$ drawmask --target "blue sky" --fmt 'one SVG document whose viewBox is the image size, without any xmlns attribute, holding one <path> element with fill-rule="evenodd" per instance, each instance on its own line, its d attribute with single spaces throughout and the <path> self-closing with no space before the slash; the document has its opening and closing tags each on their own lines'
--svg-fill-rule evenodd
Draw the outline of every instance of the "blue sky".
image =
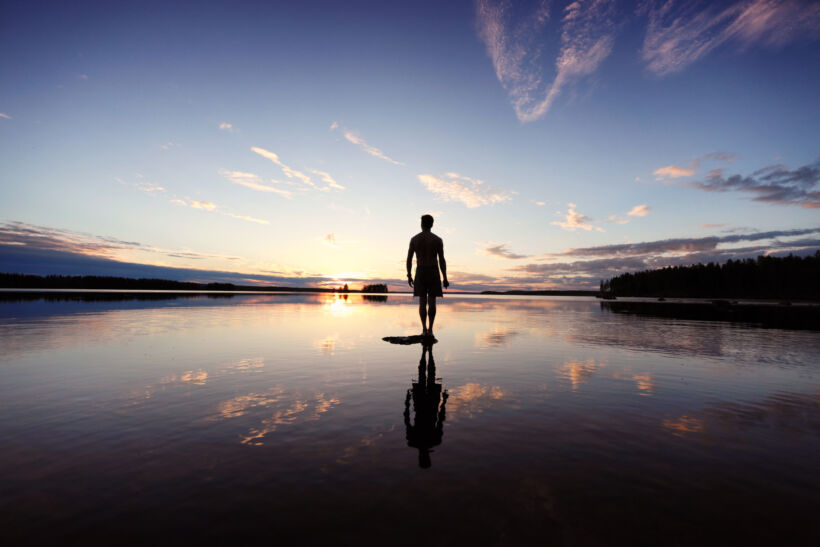
<svg viewBox="0 0 820 547">
<path fill-rule="evenodd" d="M 820 7 L 812 2 L 751 0 L 728 2 L 483 2 L 416 3 L 293 2 L 273 3 L 20 3 L 4 6 L 0 33 L 0 271 L 74 273 L 85 258 L 91 274 L 113 259 L 118 275 L 156 271 L 164 277 L 272 282 L 293 285 L 402 279 L 407 241 L 418 229 L 418 216 L 431 211 L 444 242 L 454 288 L 582 288 L 629 269 L 778 253 L 809 253 L 820 247 Z"/>
</svg>

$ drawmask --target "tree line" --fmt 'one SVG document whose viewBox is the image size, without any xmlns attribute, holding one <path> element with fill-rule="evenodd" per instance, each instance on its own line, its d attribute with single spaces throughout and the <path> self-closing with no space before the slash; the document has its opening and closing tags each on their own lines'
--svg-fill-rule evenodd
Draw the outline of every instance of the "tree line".
<svg viewBox="0 0 820 547">
<path fill-rule="evenodd" d="M 789 255 L 784 257 L 760 256 L 755 259 L 729 260 L 725 263 L 696 264 L 685 266 L 674 266 L 619 275 L 607 280 L 602 280 L 600 286 L 601 296 L 691 297 L 696 298 L 743 298 L 820 300 L 820 249 L 815 254 L 803 257 Z"/>
<path fill-rule="evenodd" d="M 44 276 L 14 273 L 0 273 L 0 288 L 31 289 L 96 289 L 119 290 L 159 290 L 182 291 L 270 291 L 293 292 L 348 292 L 348 286 L 336 288 L 295 287 L 269 286 L 245 286 L 228 283 L 201 283 L 148 278 L 132 278 L 109 276 L 78 276 L 48 275 Z M 364 285 L 362 292 L 387 292 L 387 285 L 383 284 Z"/>
<path fill-rule="evenodd" d="M 388 293 L 388 288 L 386 284 L 367 284 L 362 287 L 361 292 L 364 293 Z"/>
</svg>

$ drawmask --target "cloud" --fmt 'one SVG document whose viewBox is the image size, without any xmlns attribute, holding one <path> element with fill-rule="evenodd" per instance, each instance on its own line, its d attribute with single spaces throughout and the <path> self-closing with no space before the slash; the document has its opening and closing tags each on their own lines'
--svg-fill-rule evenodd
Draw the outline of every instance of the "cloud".
<svg viewBox="0 0 820 547">
<path fill-rule="evenodd" d="M 302 172 L 294 169 L 288 166 L 281 161 L 276 153 L 257 147 L 252 147 L 251 150 L 265 158 L 270 160 L 280 167 L 284 174 L 289 178 L 296 178 L 309 187 L 314 187 L 316 186 L 309 176 Z"/>
<path fill-rule="evenodd" d="M 250 222 L 264 225 L 268 225 L 269 221 L 245 215 L 237 214 L 225 211 L 221 211 L 219 213 L 229 217 L 238 219 Z"/>
<path fill-rule="evenodd" d="M 165 188 L 156 184 L 146 181 L 128 182 L 120 178 L 115 177 L 115 181 L 119 183 L 139 190 L 147 193 L 151 195 L 154 195 L 167 192 Z"/>
<path fill-rule="evenodd" d="M 816 38 L 820 30 L 820 6 L 816 2 L 796 0 L 765 0 L 737 1 L 729 5 L 722 3 L 697 3 L 686 0 L 656 0 L 645 4 L 642 10 L 647 15 L 648 25 L 641 53 L 648 70 L 660 76 L 664 76 L 682 70 L 723 44 L 732 43 L 743 49 L 759 44 L 771 47 L 779 47 L 791 42 L 809 38 Z"/>
<path fill-rule="evenodd" d="M 506 282 L 528 283 L 538 285 L 560 285 L 593 288 L 600 279 L 608 278 L 627 272 L 674 266 L 752 258 L 762 255 L 783 255 L 788 254 L 807 255 L 814 254 L 820 247 L 820 237 L 793 238 L 803 235 L 820 234 L 820 227 L 809 229 L 801 229 L 732 235 L 723 237 L 683 238 L 627 244 L 571 249 L 562 253 L 546 256 L 552 259 L 570 257 L 587 259 L 566 262 L 532 263 L 513 267 L 509 270 L 519 275 L 508 278 Z M 743 241 L 751 243 L 741 247 L 733 245 Z"/>
<path fill-rule="evenodd" d="M 695 171 L 695 167 L 685 168 L 674 165 L 671 165 L 659 168 L 654 171 L 653 172 L 657 180 L 662 180 L 666 178 L 675 178 L 690 177 L 694 175 Z"/>
<path fill-rule="evenodd" d="M 231 133 L 234 132 L 234 128 L 232 124 L 227 122 L 223 122 L 219 124 L 218 128 L 221 130 L 226 131 Z"/>
<path fill-rule="evenodd" d="M 203 209 L 208 211 L 212 211 L 216 209 L 216 205 L 214 203 L 203 201 L 196 200 L 192 200 L 187 204 L 191 207 L 197 209 Z"/>
<path fill-rule="evenodd" d="M 590 231 L 594 230 L 600 232 L 606 231 L 602 227 L 595 226 L 589 222 L 591 218 L 576 211 L 576 205 L 572 203 L 568 203 L 568 210 L 564 221 L 554 221 L 550 224 L 558 226 L 565 230 L 572 231 L 579 229 Z"/>
<path fill-rule="evenodd" d="M 701 224 L 697 227 L 704 229 L 707 229 L 724 227 L 727 225 L 723 223 L 704 223 L 706 224 Z"/>
<path fill-rule="evenodd" d="M 234 213 L 224 209 L 214 203 L 200 200 L 195 200 L 187 197 L 183 198 L 175 197 L 169 200 L 173 204 L 192 208 L 209 212 L 214 212 L 218 214 L 232 218 L 265 225 L 269 224 L 269 221 L 245 215 Z"/>
<path fill-rule="evenodd" d="M 346 188 L 338 183 L 329 173 L 323 171 L 312 169 L 307 169 L 312 173 L 320 177 L 322 181 L 329 185 L 325 188 L 320 189 L 330 189 L 330 188 L 342 190 Z"/>
<path fill-rule="evenodd" d="M 499 81 L 507 91 L 519 121 L 526 122 L 537 120 L 547 112 L 564 87 L 581 77 L 593 73 L 612 50 L 614 39 L 614 25 L 612 21 L 614 2 L 607 0 L 577 0 L 565 7 L 560 18 L 560 50 L 555 61 L 555 77 L 546 84 L 543 65 L 540 61 L 543 53 L 543 34 L 550 17 L 548 2 L 542 0 L 529 16 L 515 23 L 510 23 L 512 4 L 506 1 L 478 0 L 477 5 L 477 21 L 479 37 L 485 44 Z"/>
<path fill-rule="evenodd" d="M 179 146 L 179 145 L 171 141 L 170 141 L 165 144 L 161 145 L 160 144 L 160 148 L 164 150 L 169 150 L 172 148 Z"/>
<path fill-rule="evenodd" d="M 623 225 L 624 224 L 628 224 L 630 221 L 630 219 L 624 218 L 613 214 L 606 218 L 604 222 L 608 222 L 615 223 Z"/>
<path fill-rule="evenodd" d="M 13 119 L 12 117 L 5 113 L 1 112 L 0 113 L 0 118 L 9 119 L 9 120 Z"/>
<path fill-rule="evenodd" d="M 289 198 L 292 196 L 292 192 L 265 184 L 259 175 L 253 173 L 238 171 L 232 171 L 220 169 L 218 173 L 231 182 L 258 191 L 271 193 L 275 193 L 284 197 Z"/>
<path fill-rule="evenodd" d="M 650 206 L 643 204 L 645 205 L 637 205 L 630 210 L 627 214 L 628 217 L 640 217 L 647 216 L 651 210 Z M 606 218 L 604 222 L 609 222 L 623 225 L 629 223 L 632 219 L 623 217 L 613 214 Z"/>
<path fill-rule="evenodd" d="M 192 259 L 213 259 L 238 260 L 238 257 L 201 253 L 185 250 L 172 250 L 149 246 L 140 243 L 107 236 L 96 236 L 85 233 L 28 224 L 16 221 L 0 223 L 0 245 L 12 245 L 40 251 L 62 251 L 70 253 L 96 257 L 117 258 L 118 253 L 124 251 L 135 251 Z"/>
<path fill-rule="evenodd" d="M 745 177 L 737 174 L 724 177 L 724 169 L 713 169 L 706 176 L 704 180 L 691 183 L 687 186 L 710 192 L 724 192 L 735 191 L 753 194 L 752 201 L 785 205 L 799 206 L 811 209 L 820 208 L 820 160 L 811 163 L 790 171 L 786 165 L 780 164 L 769 165 Z"/>
<path fill-rule="evenodd" d="M 560 253 L 544 255 L 547 259 L 570 256 L 579 257 L 618 257 L 675 254 L 685 254 L 717 250 L 720 244 L 734 243 L 749 241 L 753 242 L 758 241 L 775 240 L 786 237 L 796 237 L 820 233 L 820 227 L 813 228 L 772 231 L 697 238 L 676 238 L 636 243 L 618 244 L 580 248 L 572 248 Z M 781 243 L 775 243 L 768 246 L 777 246 Z"/>
<path fill-rule="evenodd" d="M 403 163 L 393 159 L 377 148 L 366 143 L 364 139 L 355 135 L 349 131 L 345 131 L 343 135 L 345 139 L 352 143 L 357 145 L 367 153 L 395 165 L 404 165 Z"/>
<path fill-rule="evenodd" d="M 502 244 L 484 243 L 481 250 L 485 255 L 495 256 L 507 259 L 517 259 L 528 258 L 529 255 L 518 254 L 514 253 L 508 249 L 506 244 Z"/>
<path fill-rule="evenodd" d="M 332 131 L 337 130 L 335 129 L 339 128 L 339 123 L 336 121 L 335 121 L 329 126 L 329 130 Z"/>
<path fill-rule="evenodd" d="M 712 152 L 697 157 L 691 160 L 688 168 L 675 165 L 671 165 L 657 169 L 653 173 L 655 176 L 656 180 L 660 180 L 693 177 L 703 162 L 716 162 L 729 163 L 735 160 L 735 155 L 722 152 Z"/>
<path fill-rule="evenodd" d="M 342 248 L 337 242 L 337 239 L 335 233 L 329 233 L 322 239 L 322 243 L 332 248 L 339 250 Z"/>
<path fill-rule="evenodd" d="M 648 205 L 644 204 L 640 205 L 637 205 L 630 210 L 627 214 L 629 216 L 642 217 L 646 216 L 650 213 L 651 209 Z"/>
<path fill-rule="evenodd" d="M 441 178 L 427 174 L 418 175 L 419 181 L 430 191 L 445 201 L 459 201 L 469 208 L 475 208 L 511 200 L 511 195 L 505 191 L 493 189 L 480 180 L 474 179 L 451 172 L 446 174 Z"/>
</svg>

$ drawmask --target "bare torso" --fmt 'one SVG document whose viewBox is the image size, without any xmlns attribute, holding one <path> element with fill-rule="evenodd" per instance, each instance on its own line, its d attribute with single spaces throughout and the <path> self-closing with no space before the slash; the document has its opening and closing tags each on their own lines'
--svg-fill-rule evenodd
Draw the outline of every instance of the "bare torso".
<svg viewBox="0 0 820 547">
<path fill-rule="evenodd" d="M 416 257 L 417 266 L 421 267 L 430 266 L 438 267 L 438 262 L 437 257 L 443 253 L 443 240 L 431 232 L 422 231 L 413 237 L 410 242 L 410 251 L 415 253 Z"/>
</svg>

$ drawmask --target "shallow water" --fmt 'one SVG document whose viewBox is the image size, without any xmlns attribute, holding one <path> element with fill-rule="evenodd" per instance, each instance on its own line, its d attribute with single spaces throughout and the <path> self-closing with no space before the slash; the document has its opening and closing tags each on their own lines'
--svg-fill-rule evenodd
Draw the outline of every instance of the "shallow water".
<svg viewBox="0 0 820 547">
<path fill-rule="evenodd" d="M 353 295 L 248 295 L 215 298 L 205 296 L 148 300 L 0 300 L 0 541 L 93 543 L 177 541 L 428 544 L 570 544 L 817 543 L 816 511 L 820 500 L 820 335 L 815 331 L 773 330 L 740 324 L 618 314 L 586 298 L 446 297 L 440 303 L 431 363 L 421 345 L 390 345 L 381 338 L 418 333 L 416 308 L 410 296 L 392 295 L 384 302 Z"/>
</svg>

